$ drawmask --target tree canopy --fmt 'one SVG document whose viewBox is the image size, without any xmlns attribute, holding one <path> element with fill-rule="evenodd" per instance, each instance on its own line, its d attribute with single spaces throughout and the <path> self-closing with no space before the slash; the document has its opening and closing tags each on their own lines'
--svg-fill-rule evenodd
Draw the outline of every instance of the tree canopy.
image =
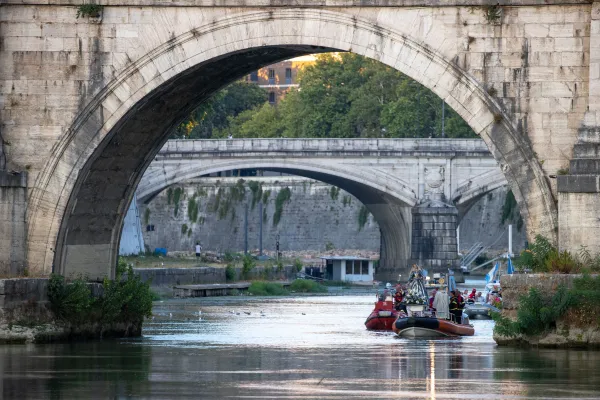
<svg viewBox="0 0 600 400">
<path fill-rule="evenodd" d="M 442 113 L 442 100 L 427 88 L 398 71 L 377 61 L 350 53 L 328 53 L 317 56 L 316 64 L 305 67 L 299 74 L 299 89 L 291 90 L 276 107 L 266 103 L 267 94 L 264 90 L 247 83 L 233 84 L 196 110 L 190 119 L 180 126 L 179 133 L 194 138 L 225 137 L 229 135 L 248 138 L 255 137 L 358 138 L 362 137 L 413 138 L 441 137 Z M 445 106 L 445 136 L 452 138 L 477 137 L 460 116 Z"/>
</svg>

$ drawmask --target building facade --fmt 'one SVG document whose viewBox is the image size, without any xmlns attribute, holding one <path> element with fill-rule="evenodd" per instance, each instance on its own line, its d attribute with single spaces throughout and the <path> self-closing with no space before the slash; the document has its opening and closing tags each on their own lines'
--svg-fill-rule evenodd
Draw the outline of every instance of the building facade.
<svg viewBox="0 0 600 400">
<path fill-rule="evenodd" d="M 291 88 L 295 88 L 299 87 L 298 80 L 298 72 L 304 67 L 315 63 L 316 59 L 314 55 L 306 55 L 276 63 L 260 69 L 246 76 L 246 80 L 251 83 L 256 84 L 260 87 L 268 91 L 268 102 L 273 105 L 277 104 Z"/>
</svg>

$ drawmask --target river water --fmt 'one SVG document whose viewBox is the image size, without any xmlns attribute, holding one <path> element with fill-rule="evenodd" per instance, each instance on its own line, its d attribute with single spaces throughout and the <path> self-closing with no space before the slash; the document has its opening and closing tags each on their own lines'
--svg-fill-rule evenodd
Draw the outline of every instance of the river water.
<svg viewBox="0 0 600 400">
<path fill-rule="evenodd" d="M 0 346 L 1 399 L 84 399 L 88 398 L 135 399 L 383 399 L 426 398 L 433 399 L 600 398 L 600 352 L 514 349 L 498 348 L 492 339 L 493 321 L 473 321 L 477 335 L 466 338 L 418 341 L 398 338 L 392 333 L 366 332 L 363 323 L 373 306 L 374 296 L 369 295 L 280 298 L 225 297 L 202 299 L 171 300 L 154 303 L 154 319 L 145 324 L 143 338 L 61 345 Z"/>
</svg>

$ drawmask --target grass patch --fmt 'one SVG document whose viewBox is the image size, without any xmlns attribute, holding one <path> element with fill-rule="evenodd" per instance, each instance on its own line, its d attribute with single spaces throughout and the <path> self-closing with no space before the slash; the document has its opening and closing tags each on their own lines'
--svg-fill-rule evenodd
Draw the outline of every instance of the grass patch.
<svg viewBox="0 0 600 400">
<path fill-rule="evenodd" d="M 298 279 L 293 281 L 289 289 L 294 292 L 305 293 L 325 293 L 328 291 L 326 287 L 316 282 L 311 280 Z"/>
<path fill-rule="evenodd" d="M 248 290 L 248 293 L 253 295 L 260 296 L 277 296 L 288 295 L 289 293 L 281 284 L 270 282 L 256 281 L 252 282 Z"/>
</svg>

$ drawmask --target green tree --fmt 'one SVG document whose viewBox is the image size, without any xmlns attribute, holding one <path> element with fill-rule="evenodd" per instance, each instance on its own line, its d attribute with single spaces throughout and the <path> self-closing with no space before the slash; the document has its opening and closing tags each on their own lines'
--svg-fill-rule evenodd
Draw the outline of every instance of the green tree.
<svg viewBox="0 0 600 400">
<path fill-rule="evenodd" d="M 316 63 L 299 72 L 299 90 L 292 90 L 275 108 L 265 104 L 229 118 L 226 130 L 219 131 L 219 137 L 229 133 L 237 137 L 305 137 L 309 138 L 330 137 L 348 138 L 359 137 L 437 137 L 441 136 L 442 114 L 442 100 L 425 87 L 396 70 L 376 61 L 350 53 L 317 55 Z M 446 106 L 445 119 L 445 132 L 447 137 L 476 137 L 471 128 L 452 110 Z"/>
<path fill-rule="evenodd" d="M 213 135 L 213 131 L 226 129 L 229 123 L 229 118 L 234 117 L 246 111 L 264 104 L 267 100 L 267 92 L 256 85 L 241 81 L 237 81 L 219 91 L 193 111 L 188 118 L 181 123 L 173 134 L 173 138 L 188 138 L 192 139 L 201 138 L 211 138 Z"/>
</svg>

